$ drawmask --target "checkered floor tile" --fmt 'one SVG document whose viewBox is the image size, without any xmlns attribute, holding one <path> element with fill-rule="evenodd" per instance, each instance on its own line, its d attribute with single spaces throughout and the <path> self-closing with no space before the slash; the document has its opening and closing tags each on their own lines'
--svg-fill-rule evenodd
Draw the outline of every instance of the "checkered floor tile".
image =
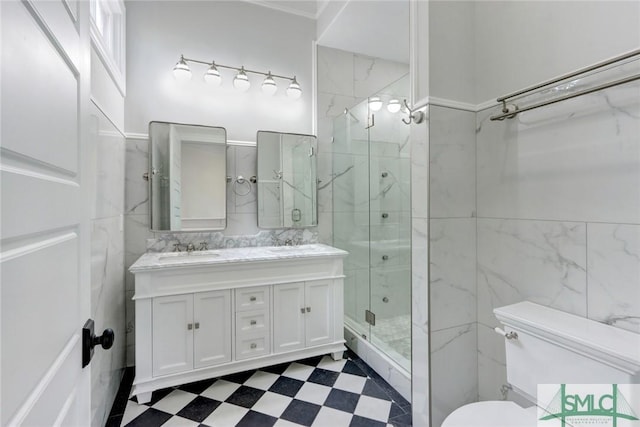
<svg viewBox="0 0 640 427">
<path fill-rule="evenodd" d="M 386 426 L 405 427 L 411 425 L 410 404 L 352 352 L 347 352 L 344 360 L 334 361 L 327 355 L 240 373 L 156 391 L 148 404 L 137 404 L 135 397 L 119 404 L 117 398 L 107 426 L 147 427 L 161 426 L 205 426 L 216 427 L 245 426 L 268 427 L 272 426 L 369 427 Z M 129 394 L 131 377 L 127 386 L 125 378 L 119 394 Z"/>
</svg>

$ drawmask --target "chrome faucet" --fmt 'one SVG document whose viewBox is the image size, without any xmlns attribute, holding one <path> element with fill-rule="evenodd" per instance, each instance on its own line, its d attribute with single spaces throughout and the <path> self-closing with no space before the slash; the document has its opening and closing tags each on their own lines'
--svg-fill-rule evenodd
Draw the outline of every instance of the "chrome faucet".
<svg viewBox="0 0 640 427">
<path fill-rule="evenodd" d="M 208 250 L 208 245 L 206 241 L 202 241 L 198 249 L 200 251 L 204 251 Z"/>
<path fill-rule="evenodd" d="M 196 249 L 193 243 L 189 243 L 186 248 L 186 251 L 189 253 L 194 252 Z"/>
<path fill-rule="evenodd" d="M 173 252 L 181 252 L 181 247 L 180 243 L 177 243 L 173 244 Z"/>
</svg>

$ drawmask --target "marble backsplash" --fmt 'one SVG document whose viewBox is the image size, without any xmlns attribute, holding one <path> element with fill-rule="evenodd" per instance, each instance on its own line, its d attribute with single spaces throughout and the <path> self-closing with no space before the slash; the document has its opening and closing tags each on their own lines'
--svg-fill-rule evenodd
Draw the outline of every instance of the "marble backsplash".
<svg viewBox="0 0 640 427">
<path fill-rule="evenodd" d="M 261 230 L 257 234 L 228 236 L 221 232 L 172 233 L 162 234 L 158 233 L 156 238 L 147 239 L 147 252 L 170 252 L 174 250 L 176 244 L 180 245 L 182 249 L 189 244 L 193 244 L 197 249 L 204 244 L 209 249 L 235 248 L 267 246 L 300 245 L 318 243 L 318 232 L 314 229 L 277 229 L 273 230 Z"/>
</svg>

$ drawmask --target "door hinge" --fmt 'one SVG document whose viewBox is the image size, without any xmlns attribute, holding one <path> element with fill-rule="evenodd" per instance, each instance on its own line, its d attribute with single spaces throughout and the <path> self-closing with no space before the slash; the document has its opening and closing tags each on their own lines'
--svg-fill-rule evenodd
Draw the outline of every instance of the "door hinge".
<svg viewBox="0 0 640 427">
<path fill-rule="evenodd" d="M 375 326 L 375 313 L 374 313 L 369 310 L 365 310 L 365 321 L 370 324 L 370 325 Z"/>
</svg>

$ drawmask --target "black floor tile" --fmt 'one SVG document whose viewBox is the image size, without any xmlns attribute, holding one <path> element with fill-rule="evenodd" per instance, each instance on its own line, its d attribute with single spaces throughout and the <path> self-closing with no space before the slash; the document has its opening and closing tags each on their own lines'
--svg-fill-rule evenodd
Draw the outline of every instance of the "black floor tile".
<svg viewBox="0 0 640 427">
<path fill-rule="evenodd" d="M 350 360 L 347 360 L 342 370 L 343 373 L 347 373 L 360 376 L 367 377 L 367 374 L 364 372 L 362 370 L 357 364 Z"/>
<path fill-rule="evenodd" d="M 316 367 L 322 359 L 325 356 L 316 356 L 297 361 L 297 363 L 304 364 L 310 366 Z"/>
<path fill-rule="evenodd" d="M 185 384 L 178 387 L 181 390 L 195 394 L 200 394 L 212 385 L 216 381 L 215 377 L 211 379 L 208 379 L 191 383 Z"/>
<path fill-rule="evenodd" d="M 279 377 L 276 381 L 269 389 L 269 391 L 280 394 L 290 397 L 295 397 L 295 396 L 304 384 L 304 382 L 299 380 L 287 377 Z"/>
<path fill-rule="evenodd" d="M 392 419 L 401 416 L 406 415 L 406 413 L 404 409 L 395 403 L 392 403 L 391 408 L 390 407 L 389 419 Z"/>
<path fill-rule="evenodd" d="M 407 413 L 407 414 L 402 415 L 392 418 L 389 419 L 389 423 L 393 425 L 395 427 L 411 427 L 412 425 L 412 417 L 411 413 Z"/>
<path fill-rule="evenodd" d="M 332 389 L 324 403 L 324 406 L 330 407 L 334 409 L 340 410 L 346 412 L 353 413 L 356 407 L 361 395 L 337 389 Z"/>
<path fill-rule="evenodd" d="M 316 368 L 309 377 L 307 381 L 327 386 L 332 387 L 335 383 L 340 373 L 336 372 L 318 368 Z"/>
<path fill-rule="evenodd" d="M 266 372 L 275 374 L 279 375 L 283 374 L 290 365 L 290 363 L 281 363 L 283 364 L 279 364 L 261 368 L 259 370 Z"/>
<path fill-rule="evenodd" d="M 252 387 L 245 386 L 241 386 L 229 397 L 224 402 L 233 404 L 247 408 L 251 408 L 262 396 L 265 392 L 264 390 L 260 390 Z"/>
<path fill-rule="evenodd" d="M 371 379 L 367 379 L 364 387 L 361 394 L 368 396 L 377 398 L 390 401 L 391 400 L 390 396 Z"/>
<path fill-rule="evenodd" d="M 177 415 L 197 422 L 201 422 L 207 418 L 222 402 L 202 396 L 198 396 L 176 414 Z"/>
<path fill-rule="evenodd" d="M 241 372 L 224 376 L 220 379 L 223 379 L 230 382 L 234 382 L 240 384 L 242 384 L 250 378 L 256 371 L 257 370 L 251 370 L 249 371 Z"/>
<path fill-rule="evenodd" d="M 313 422 L 319 411 L 321 406 L 306 402 L 294 399 L 284 411 L 280 418 L 299 424 L 306 426 L 310 426 Z"/>
<path fill-rule="evenodd" d="M 126 427 L 139 427 L 160 426 L 171 418 L 172 414 L 157 410 L 153 408 L 150 408 L 144 412 L 140 415 L 132 420 Z"/>
<path fill-rule="evenodd" d="M 277 419 L 271 416 L 257 412 L 253 411 L 249 411 L 236 425 L 236 427 L 271 427 L 276 423 Z"/>
<path fill-rule="evenodd" d="M 349 427 L 386 427 L 386 423 L 363 417 L 355 415 L 352 419 Z"/>
</svg>

